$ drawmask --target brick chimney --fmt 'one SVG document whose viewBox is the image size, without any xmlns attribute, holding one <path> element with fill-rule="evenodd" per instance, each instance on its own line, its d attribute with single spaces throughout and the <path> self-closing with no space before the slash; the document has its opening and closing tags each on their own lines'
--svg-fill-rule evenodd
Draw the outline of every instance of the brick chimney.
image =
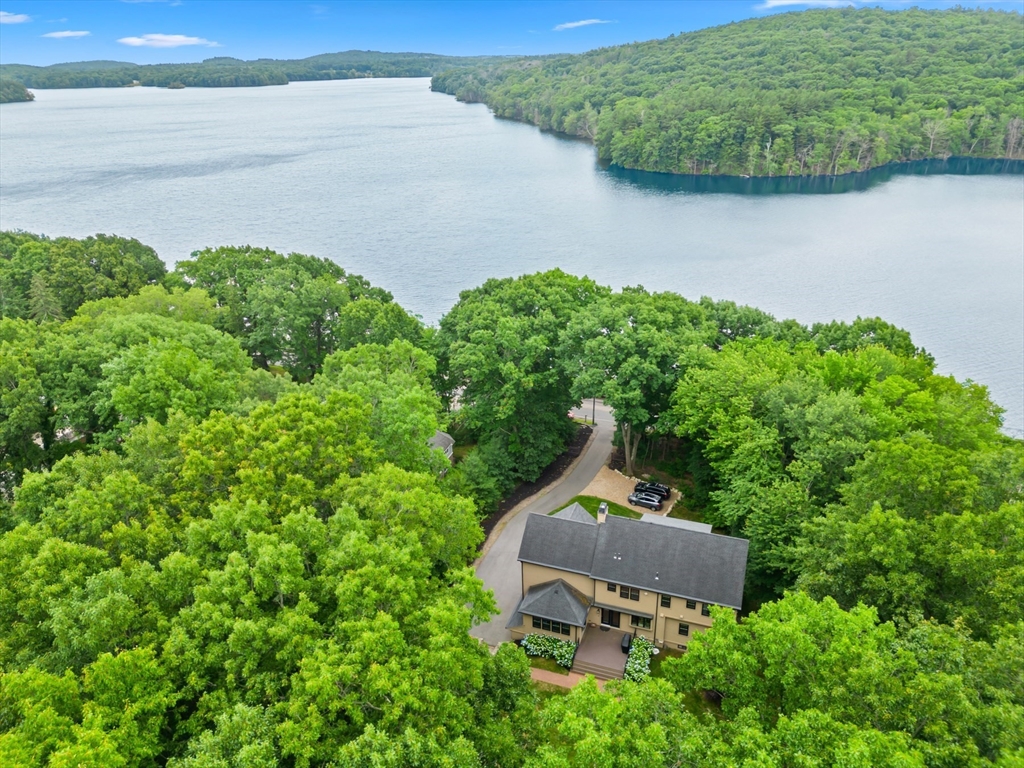
<svg viewBox="0 0 1024 768">
<path fill-rule="evenodd" d="M 597 516 L 597 520 L 598 524 L 603 524 L 606 520 L 608 511 L 608 507 L 607 503 L 603 502 L 598 506 Z"/>
</svg>

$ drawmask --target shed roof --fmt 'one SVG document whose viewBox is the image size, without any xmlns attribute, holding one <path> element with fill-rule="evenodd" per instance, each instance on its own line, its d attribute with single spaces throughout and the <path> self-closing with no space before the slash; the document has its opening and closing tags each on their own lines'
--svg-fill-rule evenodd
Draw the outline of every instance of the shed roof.
<svg viewBox="0 0 1024 768">
<path fill-rule="evenodd" d="M 562 579 L 556 580 L 533 586 L 521 600 L 507 626 L 508 628 L 523 625 L 523 614 L 557 621 L 580 627 L 585 626 L 589 605 L 587 598 Z"/>
<path fill-rule="evenodd" d="M 453 437 L 447 433 L 439 430 L 438 429 L 428 442 L 429 446 L 432 448 L 437 448 L 446 452 L 454 446 L 455 442 Z"/>
</svg>

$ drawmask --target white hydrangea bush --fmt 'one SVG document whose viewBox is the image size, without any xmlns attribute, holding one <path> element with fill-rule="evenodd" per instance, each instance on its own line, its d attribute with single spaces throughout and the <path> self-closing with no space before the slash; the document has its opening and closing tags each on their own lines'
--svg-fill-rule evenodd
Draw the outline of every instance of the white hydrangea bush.
<svg viewBox="0 0 1024 768">
<path fill-rule="evenodd" d="M 650 673 L 650 659 L 658 651 L 653 643 L 640 635 L 633 638 L 624 672 L 624 678 L 636 682 L 642 682 L 647 679 Z"/>
<path fill-rule="evenodd" d="M 536 634 L 529 634 L 522 639 L 521 645 L 527 655 L 551 658 L 558 664 L 567 669 L 571 668 L 576 650 L 576 645 L 572 642 L 546 635 Z"/>
</svg>

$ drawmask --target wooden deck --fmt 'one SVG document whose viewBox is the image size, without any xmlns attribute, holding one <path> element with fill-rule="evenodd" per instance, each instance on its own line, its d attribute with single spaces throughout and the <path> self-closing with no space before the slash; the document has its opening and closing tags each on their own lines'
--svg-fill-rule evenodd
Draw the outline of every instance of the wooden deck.
<svg viewBox="0 0 1024 768">
<path fill-rule="evenodd" d="M 621 650 L 621 641 L 624 634 L 633 634 L 622 629 L 610 629 L 604 632 L 598 627 L 587 627 L 584 637 L 577 650 L 572 671 L 583 674 L 592 674 L 602 680 L 622 678 L 627 657 Z"/>
</svg>

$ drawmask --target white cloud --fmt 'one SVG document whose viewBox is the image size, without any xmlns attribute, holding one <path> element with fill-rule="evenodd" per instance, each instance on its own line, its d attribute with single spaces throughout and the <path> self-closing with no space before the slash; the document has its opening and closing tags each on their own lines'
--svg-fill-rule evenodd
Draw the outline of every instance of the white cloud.
<svg viewBox="0 0 1024 768">
<path fill-rule="evenodd" d="M 0 11 L 0 24 L 17 24 L 31 21 L 31 17 L 25 14 L 15 14 L 4 11 Z"/>
<path fill-rule="evenodd" d="M 156 33 L 122 38 L 117 42 L 134 47 L 172 48 L 184 46 L 197 45 L 211 47 L 220 47 L 219 43 L 207 40 L 203 38 L 180 35 L 171 35 Z"/>
<path fill-rule="evenodd" d="M 78 31 L 64 30 L 62 31 L 57 31 L 44 34 L 41 37 L 50 38 L 62 39 L 71 38 L 79 38 L 91 35 L 90 31 Z"/>
<path fill-rule="evenodd" d="M 613 23 L 609 20 L 595 19 L 588 19 L 577 21 L 564 23 L 558 25 L 553 28 L 553 31 L 561 31 L 591 25 Z"/>
</svg>

